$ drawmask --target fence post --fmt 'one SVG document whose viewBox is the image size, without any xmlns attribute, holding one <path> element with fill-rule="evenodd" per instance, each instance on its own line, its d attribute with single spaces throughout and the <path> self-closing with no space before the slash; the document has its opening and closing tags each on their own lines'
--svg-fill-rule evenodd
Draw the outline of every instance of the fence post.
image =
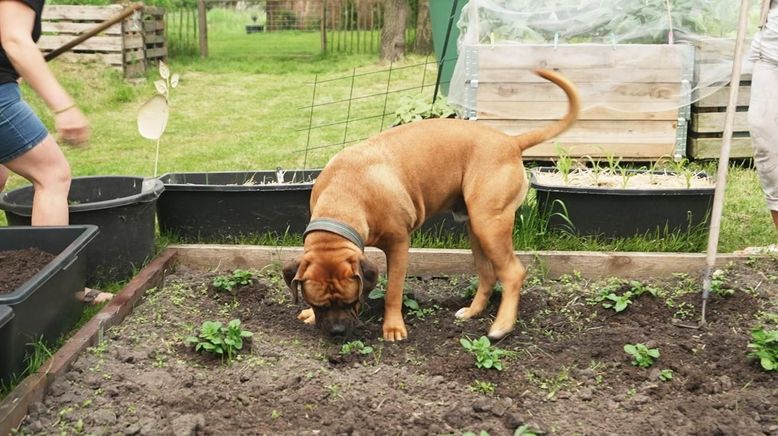
<svg viewBox="0 0 778 436">
<path fill-rule="evenodd" d="M 320 26 L 321 28 L 321 52 L 326 55 L 327 49 L 327 0 L 322 1 L 322 13 Z"/>
<path fill-rule="evenodd" d="M 206 9 L 204 0 L 198 0 L 198 16 L 199 42 L 200 54 L 202 58 L 208 57 L 207 27 L 207 20 Z"/>
</svg>

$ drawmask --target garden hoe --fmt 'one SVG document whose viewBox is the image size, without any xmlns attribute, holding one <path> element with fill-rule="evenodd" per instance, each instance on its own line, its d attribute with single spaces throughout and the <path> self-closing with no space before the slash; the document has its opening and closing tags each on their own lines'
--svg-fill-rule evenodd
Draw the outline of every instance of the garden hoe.
<svg viewBox="0 0 778 436">
<path fill-rule="evenodd" d="M 706 266 L 704 272 L 701 317 L 698 325 L 690 325 L 675 323 L 676 326 L 697 329 L 705 328 L 707 324 L 706 317 L 706 307 L 712 284 L 712 275 L 715 267 L 720 231 L 720 227 L 728 169 L 729 158 L 732 139 L 736 106 L 741 73 L 743 54 L 743 48 L 748 17 L 749 0 L 741 0 L 738 25 L 730 84 L 729 98 L 726 110 L 724 129 L 717 172 L 717 178 L 711 215 L 711 222 L 707 246 Z"/>
</svg>

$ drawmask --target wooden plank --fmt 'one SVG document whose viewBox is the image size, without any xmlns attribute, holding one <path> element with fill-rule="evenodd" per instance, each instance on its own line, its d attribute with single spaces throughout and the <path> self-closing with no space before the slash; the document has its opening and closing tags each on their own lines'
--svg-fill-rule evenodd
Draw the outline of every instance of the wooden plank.
<svg viewBox="0 0 778 436">
<path fill-rule="evenodd" d="M 143 269 L 93 317 L 82 327 L 34 374 L 24 379 L 0 404 L 0 435 L 12 435 L 14 430 L 24 418 L 30 406 L 42 400 L 51 384 L 68 370 L 72 364 L 86 348 L 99 342 L 107 329 L 122 322 L 147 290 L 161 285 L 167 271 L 174 265 L 176 250 L 166 249 Z"/>
<path fill-rule="evenodd" d="M 56 59 L 68 62 L 94 62 L 102 64 L 121 67 L 123 63 L 123 54 L 118 52 L 112 53 L 79 53 L 67 52 Z"/>
<path fill-rule="evenodd" d="M 724 108 L 728 105 L 730 88 L 727 84 L 727 86 L 715 88 L 701 88 L 698 94 L 706 96 L 692 105 L 693 108 Z M 750 82 L 742 82 L 738 90 L 737 102 L 737 106 L 748 106 L 750 103 L 750 99 L 751 89 Z"/>
<path fill-rule="evenodd" d="M 54 5 L 48 4 L 43 8 L 42 21 L 60 20 L 77 21 L 104 21 L 117 15 L 124 9 L 121 5 L 95 6 L 67 5 Z"/>
<path fill-rule="evenodd" d="M 630 103 L 634 104 L 649 103 L 663 103 L 668 107 L 680 104 L 680 93 L 681 85 L 677 83 L 632 83 L 616 84 L 605 86 L 598 84 L 576 83 L 581 93 L 585 104 L 611 103 Z M 562 89 L 550 82 L 536 83 L 479 83 L 477 94 L 477 103 L 497 101 L 533 102 L 566 102 L 567 98 Z"/>
<path fill-rule="evenodd" d="M 143 23 L 143 31 L 146 32 L 154 32 L 162 30 L 164 30 L 164 21 L 154 20 L 145 20 Z"/>
<path fill-rule="evenodd" d="M 145 52 L 142 48 L 129 51 L 125 51 L 124 56 L 124 63 L 133 63 L 137 61 L 144 61 L 146 58 Z"/>
<path fill-rule="evenodd" d="M 144 6 L 143 12 L 144 16 L 161 17 L 159 18 L 164 17 L 166 11 L 165 9 L 161 7 L 151 6 Z"/>
<path fill-rule="evenodd" d="M 707 112 L 699 113 L 693 112 L 690 126 L 691 132 L 702 133 L 723 133 L 725 121 L 726 112 Z M 743 108 L 735 113 L 734 126 L 733 132 L 750 132 L 747 116 L 748 116 L 747 108 Z"/>
<path fill-rule="evenodd" d="M 71 22 L 65 21 L 61 21 L 57 22 L 41 22 L 43 34 L 52 34 L 50 33 L 61 34 L 78 35 L 94 28 L 98 24 L 94 23 Z M 103 31 L 100 35 L 122 35 L 122 25 L 118 23 Z"/>
<path fill-rule="evenodd" d="M 165 47 L 160 48 L 147 49 L 146 52 L 146 56 L 148 59 L 165 58 L 167 57 L 167 48 Z"/>
<path fill-rule="evenodd" d="M 96 36 L 85 41 L 81 44 L 74 48 L 74 51 L 87 51 L 122 52 L 122 38 L 118 36 Z M 38 42 L 38 47 L 42 50 L 53 50 L 60 47 L 74 38 L 72 36 L 64 35 L 43 35 Z"/>
<path fill-rule="evenodd" d="M 722 138 L 699 138 L 689 137 L 687 154 L 691 157 L 697 159 L 718 159 L 720 155 L 720 151 L 722 146 Z M 730 158 L 753 158 L 753 150 L 750 137 L 733 137 L 731 143 Z"/>
<path fill-rule="evenodd" d="M 154 44 L 163 43 L 167 40 L 166 39 L 164 34 L 157 35 L 151 34 L 148 34 L 144 35 L 144 40 L 145 44 Z"/>
<path fill-rule="evenodd" d="M 146 64 L 144 60 L 143 62 L 139 62 L 131 64 L 126 64 L 124 67 L 124 77 L 139 77 L 144 75 L 146 71 Z"/>
<path fill-rule="evenodd" d="M 622 143 L 645 144 L 658 144 L 675 141 L 676 127 L 675 121 L 617 121 L 585 120 L 575 123 L 571 128 L 554 139 L 555 141 L 573 143 Z M 549 125 L 556 121 L 512 120 L 479 120 L 478 122 L 498 129 L 508 134 L 516 135 Z"/>
<path fill-rule="evenodd" d="M 133 34 L 129 35 L 124 35 L 124 50 L 130 50 L 139 48 L 143 48 L 145 46 L 144 41 L 143 35 L 139 34 Z"/>
<path fill-rule="evenodd" d="M 567 102 L 559 102 L 527 103 L 508 101 L 495 101 L 478 103 L 477 119 L 513 119 L 540 120 L 559 119 L 566 113 L 568 106 Z M 579 113 L 578 120 L 678 120 L 678 108 L 669 108 L 667 103 L 641 103 L 640 108 L 646 112 L 636 112 L 634 103 L 608 103 L 607 107 L 603 105 L 583 107 Z"/>
<path fill-rule="evenodd" d="M 612 83 L 616 81 L 620 83 L 679 83 L 682 79 L 682 72 L 680 68 L 655 68 L 651 66 L 637 69 L 633 67 L 616 65 L 610 68 L 574 67 L 561 65 L 554 68 L 574 83 Z M 478 73 L 479 83 L 522 83 L 547 82 L 547 80 L 537 75 L 529 69 L 503 68 L 498 68 L 491 65 L 480 65 Z"/>
<path fill-rule="evenodd" d="M 612 156 L 617 156 L 625 160 L 638 161 L 645 161 L 669 158 L 674 155 L 675 143 L 668 142 L 655 144 L 631 143 L 626 141 L 606 143 L 591 142 L 587 143 L 574 143 L 559 141 L 548 141 L 525 150 L 522 155 L 525 160 L 552 160 L 558 158 L 560 146 L 567 156 L 577 158 L 590 158 L 600 159 Z"/>
<path fill-rule="evenodd" d="M 671 69 L 681 71 L 684 65 L 693 61 L 687 58 L 689 46 L 658 44 L 619 44 L 613 45 L 591 44 L 563 44 L 556 47 L 549 45 L 521 44 L 523 45 L 511 45 L 479 46 L 478 61 L 479 69 L 500 68 L 523 69 L 532 69 L 541 66 L 545 68 L 591 68 L 606 69 L 618 67 L 636 69 L 648 68 Z"/>
<path fill-rule="evenodd" d="M 544 251 L 540 252 L 515 252 L 521 261 L 529 268 L 543 268 L 548 271 L 549 278 L 555 278 L 567 274 L 580 273 L 584 277 L 591 279 L 613 277 L 640 279 L 667 277 L 675 273 L 702 274 L 707 259 L 704 253 L 645 253 L 623 252 L 568 252 Z M 301 247 L 242 246 L 228 245 L 173 245 L 168 248 L 176 250 L 178 262 L 194 268 L 213 270 L 229 270 L 237 268 L 260 268 L 273 264 L 282 264 L 296 258 L 303 253 Z M 413 248 L 409 252 L 408 274 L 413 276 L 436 274 L 475 274 L 471 250 Z M 385 258 L 382 252 L 371 247 L 365 250 L 366 257 L 377 265 L 381 271 L 385 273 Z M 730 262 L 746 262 L 749 255 L 721 254 L 717 257 L 717 265 L 726 265 Z"/>
</svg>

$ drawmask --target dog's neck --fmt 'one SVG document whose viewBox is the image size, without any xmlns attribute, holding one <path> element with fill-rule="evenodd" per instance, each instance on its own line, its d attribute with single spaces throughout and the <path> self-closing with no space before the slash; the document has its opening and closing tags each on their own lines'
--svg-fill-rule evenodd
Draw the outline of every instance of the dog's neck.
<svg viewBox="0 0 778 436">
<path fill-rule="evenodd" d="M 356 245 L 363 253 L 365 246 L 364 239 L 359 232 L 348 224 L 342 221 L 330 218 L 316 218 L 311 220 L 304 233 L 303 234 L 303 241 L 309 233 L 318 231 L 331 233 L 342 237 Z"/>
</svg>

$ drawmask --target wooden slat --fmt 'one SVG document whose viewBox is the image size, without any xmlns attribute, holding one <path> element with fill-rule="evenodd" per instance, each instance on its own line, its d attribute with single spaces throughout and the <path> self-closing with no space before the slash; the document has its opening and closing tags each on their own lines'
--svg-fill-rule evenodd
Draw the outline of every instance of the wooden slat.
<svg viewBox="0 0 778 436">
<path fill-rule="evenodd" d="M 570 252 L 542 251 L 538 252 L 515 252 L 521 261 L 529 268 L 543 268 L 552 280 L 566 274 L 580 273 L 583 277 L 594 279 L 618 276 L 623 278 L 644 279 L 670 276 L 674 273 L 686 273 L 697 276 L 703 273 L 706 261 L 705 253 L 647 253 L 625 252 Z M 259 268 L 272 264 L 282 264 L 302 255 L 302 247 L 237 246 L 233 245 L 173 245 L 168 248 L 175 250 L 178 262 L 193 268 L 228 270 L 239 268 Z M 434 274 L 475 274 L 471 250 L 413 248 L 409 252 L 408 275 L 419 276 Z M 365 250 L 365 256 L 385 273 L 385 257 L 381 251 L 370 247 Z M 731 262 L 746 262 L 749 255 L 720 254 L 717 258 L 717 265 L 726 265 Z"/>
<path fill-rule="evenodd" d="M 70 62 L 95 62 L 113 66 L 117 66 L 121 67 L 123 63 L 122 53 L 118 52 L 112 53 L 76 53 L 71 52 L 62 54 L 58 59 Z"/>
<path fill-rule="evenodd" d="M 584 158 L 588 157 L 599 159 L 616 156 L 624 160 L 641 161 L 656 160 L 662 158 L 667 158 L 674 155 L 675 144 L 670 142 L 654 144 L 636 143 L 625 141 L 609 143 L 574 143 L 549 141 L 525 150 L 521 155 L 527 160 L 552 160 L 559 157 L 559 147 L 563 148 L 569 157 L 578 158 Z"/>
<path fill-rule="evenodd" d="M 166 40 L 165 35 L 159 34 L 161 35 L 158 35 L 148 34 L 144 36 L 144 42 L 147 44 L 153 44 L 164 43 Z"/>
<path fill-rule="evenodd" d="M 513 119 L 542 120 L 559 119 L 566 113 L 568 106 L 567 102 L 547 102 L 530 104 L 511 101 L 496 101 L 490 102 L 478 103 L 477 119 Z M 579 113 L 578 120 L 678 120 L 678 108 L 669 108 L 668 103 L 643 103 L 639 107 L 646 112 L 636 112 L 634 103 L 608 103 L 607 106 L 583 107 Z"/>
<path fill-rule="evenodd" d="M 50 33 L 74 35 L 78 35 L 94 28 L 98 24 L 94 23 L 87 23 L 63 21 L 57 22 L 42 22 L 42 30 L 43 34 Z M 122 27 L 120 23 L 117 23 L 104 31 L 99 35 L 122 35 Z"/>
<path fill-rule="evenodd" d="M 164 21 L 158 20 L 145 20 L 143 23 L 143 31 L 146 32 L 153 32 L 161 30 L 164 30 Z"/>
<path fill-rule="evenodd" d="M 74 51 L 92 51 L 113 52 L 111 51 L 121 52 L 122 48 L 122 41 L 120 37 L 102 36 L 96 36 L 85 41 L 81 44 L 74 48 Z M 41 50 L 53 50 L 60 47 L 74 38 L 72 36 L 62 35 L 43 35 L 38 42 L 38 45 Z"/>
<path fill-rule="evenodd" d="M 523 45 L 497 45 L 493 47 L 484 47 L 478 50 L 478 61 L 479 69 L 497 68 L 530 69 L 539 67 L 550 68 L 589 68 L 606 69 L 620 67 L 644 68 L 681 70 L 686 62 L 692 63 L 692 59 L 686 59 L 686 54 L 691 48 L 679 45 L 653 45 L 631 44 L 619 45 L 578 44 L 553 46 L 545 45 L 521 44 Z"/>
<path fill-rule="evenodd" d="M 134 34 L 130 35 L 124 35 L 124 50 L 130 50 L 139 48 L 143 48 L 145 45 L 143 35 L 139 34 Z"/>
<path fill-rule="evenodd" d="M 145 74 L 146 68 L 145 60 L 144 62 L 140 62 L 129 64 L 124 65 L 124 77 L 139 77 Z"/>
<path fill-rule="evenodd" d="M 608 68 L 582 67 L 573 67 L 561 65 L 554 68 L 574 83 L 665 83 L 680 82 L 682 77 L 681 68 L 655 68 L 651 66 L 646 66 L 639 68 L 617 65 Z M 500 68 L 488 64 L 479 66 L 478 77 L 479 83 L 522 83 L 547 82 L 547 80 L 537 75 L 528 69 Z"/>
<path fill-rule="evenodd" d="M 79 21 L 104 21 L 119 14 L 124 8 L 120 5 L 96 6 L 57 5 L 52 5 L 48 4 L 43 8 L 42 21 L 58 20 Z"/>
<path fill-rule="evenodd" d="M 135 63 L 133 62 L 144 60 L 146 57 L 145 53 L 143 49 L 134 49 L 136 50 L 125 51 L 124 56 L 124 61 L 127 63 Z"/>
<path fill-rule="evenodd" d="M 722 144 L 722 138 L 699 138 L 689 137 L 688 154 L 689 156 L 696 159 L 715 159 L 719 158 Z M 732 137 L 730 156 L 732 158 L 749 158 L 753 157 L 753 151 L 750 137 Z"/>
<path fill-rule="evenodd" d="M 162 48 L 158 48 L 148 49 L 146 51 L 146 57 L 150 59 L 159 58 L 163 58 L 167 57 L 167 48 L 165 47 L 160 47 Z"/>
<path fill-rule="evenodd" d="M 725 120 L 726 112 L 705 112 L 699 113 L 693 112 L 692 115 L 690 128 L 692 132 L 701 133 L 723 133 Z M 748 116 L 747 110 L 743 109 L 736 112 L 734 120 L 735 122 L 733 132 L 749 132 L 749 128 L 747 116 Z"/>
<path fill-rule="evenodd" d="M 577 83 L 585 104 L 612 103 L 631 103 L 637 105 L 644 103 L 663 103 L 668 107 L 679 104 L 680 83 L 633 83 L 617 84 L 606 86 L 595 84 Z M 478 107 L 484 102 L 501 101 L 525 102 L 532 104 L 539 102 L 566 102 L 567 98 L 563 90 L 553 83 L 546 82 L 542 83 L 479 83 L 477 95 L 477 103 Z"/>
<path fill-rule="evenodd" d="M 676 125 L 675 121 L 593 121 L 583 120 L 575 123 L 571 128 L 554 139 L 560 142 L 581 143 L 618 143 L 622 142 L 637 144 L 660 144 L 668 141 L 675 142 Z M 517 135 L 552 124 L 554 121 L 514 120 L 479 120 L 478 122 L 498 129 L 508 134 Z"/>
<path fill-rule="evenodd" d="M 693 103 L 693 107 L 700 108 L 726 108 L 729 100 L 729 94 L 730 90 L 729 85 L 714 89 L 706 89 L 704 88 L 699 90 L 700 95 L 707 95 L 697 102 Z M 751 89 L 750 82 L 741 83 L 741 84 L 738 90 L 737 106 L 748 106 L 750 102 L 750 97 Z"/>
</svg>

